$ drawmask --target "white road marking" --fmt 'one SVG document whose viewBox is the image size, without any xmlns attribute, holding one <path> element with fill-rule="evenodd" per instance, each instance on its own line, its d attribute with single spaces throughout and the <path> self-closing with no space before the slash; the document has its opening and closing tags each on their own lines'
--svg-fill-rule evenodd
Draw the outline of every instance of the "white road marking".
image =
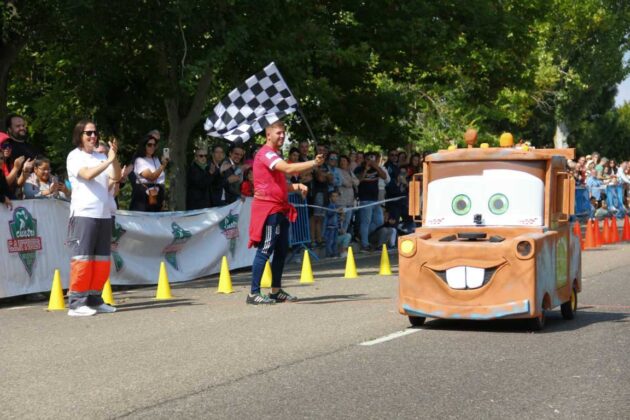
<svg viewBox="0 0 630 420">
<path fill-rule="evenodd" d="M 359 345 L 366 346 L 370 346 L 378 344 L 389 341 L 408 335 L 422 331 L 422 329 L 414 328 L 410 328 L 405 330 L 396 332 L 376 339 L 360 343 Z"/>
<path fill-rule="evenodd" d="M 9 311 L 12 310 L 26 309 L 32 307 L 30 306 L 17 306 L 19 307 L 14 307 L 6 308 L 5 310 Z"/>
</svg>

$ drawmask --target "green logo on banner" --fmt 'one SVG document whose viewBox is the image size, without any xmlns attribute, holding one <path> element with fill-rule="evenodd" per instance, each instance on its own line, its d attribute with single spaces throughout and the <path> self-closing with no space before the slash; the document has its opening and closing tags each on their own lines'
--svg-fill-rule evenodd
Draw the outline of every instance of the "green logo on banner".
<svg viewBox="0 0 630 420">
<path fill-rule="evenodd" d="M 29 275 L 31 277 L 36 257 L 36 251 L 42 250 L 42 244 L 41 237 L 37 236 L 37 220 L 33 218 L 29 211 L 23 207 L 17 207 L 13 213 L 13 218 L 9 223 L 10 232 L 12 239 L 7 240 L 8 249 L 9 253 L 18 253 L 20 259 Z"/>
<path fill-rule="evenodd" d="M 177 254 L 184 246 L 187 241 L 192 237 L 192 233 L 189 231 L 184 229 L 174 222 L 172 222 L 171 226 L 174 239 L 168 246 L 164 248 L 163 252 L 167 261 L 174 269 L 179 270 L 177 259 Z"/>
<path fill-rule="evenodd" d="M 124 261 L 121 256 L 117 251 L 120 239 L 127 231 L 117 222 L 115 222 L 112 233 L 111 250 L 116 272 L 120 272 L 124 267 Z"/>
<path fill-rule="evenodd" d="M 236 245 L 236 240 L 239 236 L 238 224 L 239 216 L 238 214 L 233 214 L 231 209 L 229 213 L 220 223 L 219 226 L 223 235 L 229 240 L 229 250 L 232 257 L 234 257 Z"/>
</svg>

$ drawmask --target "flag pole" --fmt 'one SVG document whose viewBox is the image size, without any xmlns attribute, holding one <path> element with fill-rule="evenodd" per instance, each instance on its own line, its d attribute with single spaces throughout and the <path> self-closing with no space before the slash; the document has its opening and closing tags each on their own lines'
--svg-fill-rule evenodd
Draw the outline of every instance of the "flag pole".
<svg viewBox="0 0 630 420">
<path fill-rule="evenodd" d="M 297 108 L 297 109 L 300 115 L 304 121 L 306 125 L 308 131 L 315 144 L 317 144 L 317 141 L 315 136 L 303 112 L 302 113 L 302 109 L 298 101 Z M 297 97 L 296 100 L 297 102 Z"/>
</svg>

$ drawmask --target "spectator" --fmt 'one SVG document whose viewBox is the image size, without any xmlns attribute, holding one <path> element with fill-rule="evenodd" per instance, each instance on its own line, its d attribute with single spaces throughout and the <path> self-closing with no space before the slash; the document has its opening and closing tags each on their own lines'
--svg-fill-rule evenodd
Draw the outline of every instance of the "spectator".
<svg viewBox="0 0 630 420">
<path fill-rule="evenodd" d="M 358 179 L 350 169 L 350 161 L 348 156 L 342 155 L 339 160 L 339 167 L 341 178 L 341 184 L 338 189 L 340 196 L 338 202 L 340 206 L 345 208 L 344 218 L 342 226 L 344 232 L 349 232 L 349 227 L 352 219 L 353 213 L 352 207 L 354 207 L 355 201 L 355 191 L 359 183 Z"/>
<path fill-rule="evenodd" d="M 389 219 L 386 223 L 372 230 L 369 236 L 369 242 L 373 250 L 379 250 L 384 243 L 388 249 L 396 249 L 396 240 L 397 236 L 396 223 L 393 219 Z"/>
<path fill-rule="evenodd" d="M 212 149 L 212 154 L 209 165 L 209 173 L 211 174 L 210 193 L 211 198 L 210 201 L 212 206 L 223 206 L 225 203 L 225 192 L 223 186 L 223 180 L 220 175 L 220 168 L 222 163 L 225 158 L 225 153 L 223 147 L 220 145 L 215 145 Z"/>
<path fill-rule="evenodd" d="M 156 154 L 156 149 L 161 136 L 159 130 L 151 130 L 143 139 L 139 144 L 133 160 L 134 172 L 136 180 L 132 190 L 132 197 L 130 206 L 130 210 L 150 212 L 157 212 L 161 211 L 164 203 L 165 187 L 165 169 L 169 161 L 168 157 L 162 157 L 161 163 Z"/>
<path fill-rule="evenodd" d="M 399 167 L 405 166 L 409 164 L 407 157 L 407 153 L 403 151 L 400 151 L 398 154 L 398 161 L 397 163 Z"/>
<path fill-rule="evenodd" d="M 594 215 L 597 220 L 601 220 L 611 216 L 613 214 L 609 211 L 607 201 L 604 199 L 598 201 L 598 207 L 595 212 L 595 215 Z"/>
<path fill-rule="evenodd" d="M 243 199 L 246 197 L 253 197 L 254 195 L 253 169 L 250 167 L 245 170 L 244 175 L 244 179 L 241 185 L 241 198 Z"/>
<path fill-rule="evenodd" d="M 71 193 L 63 181 L 60 181 L 58 177 L 50 175 L 50 160 L 43 157 L 35 158 L 34 165 L 34 172 L 28 179 L 24 185 L 24 193 L 26 199 L 41 198 L 57 198 L 67 200 L 71 197 Z"/>
<path fill-rule="evenodd" d="M 379 163 L 380 168 L 384 171 L 386 176 L 382 179 L 378 178 L 378 201 L 383 201 L 386 195 L 385 190 L 386 185 L 391 182 L 391 178 L 387 170 L 384 166 L 384 163 L 381 156 L 379 152 L 374 152 L 376 162 L 380 162 Z"/>
<path fill-rule="evenodd" d="M 313 210 L 310 223 L 311 233 L 311 240 L 314 242 L 313 246 L 323 246 L 323 224 L 326 212 L 325 208 L 328 204 L 328 184 L 326 172 L 320 170 L 316 170 L 311 185 L 308 192 L 309 200 L 309 204 L 316 206 Z"/>
<path fill-rule="evenodd" d="M 342 180 L 340 171 L 338 165 L 339 156 L 336 152 L 332 151 L 328 154 L 327 162 L 328 168 L 329 171 L 327 175 L 329 186 L 329 192 L 338 189 L 341 185 Z"/>
<path fill-rule="evenodd" d="M 386 179 L 387 173 L 379 165 L 376 159 L 377 155 L 374 152 L 367 154 L 367 158 L 360 167 L 356 168 L 355 173 L 359 181 L 358 190 L 359 206 L 366 206 L 359 209 L 359 215 L 360 235 L 362 251 L 370 251 L 370 246 L 368 237 L 372 227 L 377 227 L 383 224 L 383 216 L 380 205 L 371 205 L 378 201 L 378 183 L 379 179 Z"/>
<path fill-rule="evenodd" d="M 10 137 L 9 141 L 13 149 L 12 159 L 16 159 L 22 156 L 25 156 L 25 161 L 28 162 L 27 166 L 28 167 L 32 168 L 32 162 L 37 156 L 41 154 L 40 150 L 28 142 L 28 134 L 26 121 L 22 116 L 15 114 L 11 114 L 6 117 L 5 123 L 7 128 L 7 133 Z M 28 163 L 29 159 L 32 161 Z"/>
<path fill-rule="evenodd" d="M 8 195 L 9 191 L 9 188 L 5 178 L 4 172 L 0 170 L 0 203 L 4 204 L 7 209 L 12 210 L 12 204 L 11 200 Z M 0 154 L 0 164 L 4 164 L 5 159 L 3 154 Z"/>
<path fill-rule="evenodd" d="M 308 141 L 304 140 L 303 140 L 301 141 L 300 141 L 298 146 L 299 152 L 299 162 L 305 162 L 311 160 L 312 160 L 309 153 L 310 149 L 310 145 Z"/>
<path fill-rule="evenodd" d="M 203 209 L 211 207 L 211 193 L 210 188 L 213 176 L 210 172 L 208 161 L 208 152 L 206 148 L 195 149 L 193 161 L 189 167 L 187 179 L 187 194 L 186 198 L 187 202 L 186 206 L 186 210 Z"/>
<path fill-rule="evenodd" d="M 591 169 L 586 181 L 586 185 L 589 190 L 589 195 L 596 198 L 597 200 L 601 200 L 601 193 L 604 187 L 603 181 L 598 178 L 598 174 L 596 169 Z"/>
<path fill-rule="evenodd" d="M 617 170 L 617 177 L 620 183 L 621 184 L 626 186 L 627 189 L 630 184 L 630 178 L 627 173 L 628 167 L 628 162 L 626 161 L 622 161 Z"/>
<path fill-rule="evenodd" d="M 8 136 L 4 133 L 0 133 L 0 147 L 3 158 L 2 171 L 5 177 L 5 181 L 7 184 L 7 189 L 6 193 L 9 198 L 16 199 L 19 191 L 19 187 L 24 183 L 26 179 L 22 169 L 26 157 L 21 156 L 16 159 L 12 159 L 12 146 Z"/>
<path fill-rule="evenodd" d="M 348 248 L 351 236 L 343 230 L 342 226 L 343 212 L 343 208 L 338 203 L 340 195 L 336 190 L 329 193 L 329 199 L 328 210 L 326 213 L 324 225 L 325 229 L 324 237 L 326 246 L 326 257 L 336 257 L 341 256 L 342 253 L 347 255 L 347 248 Z"/>
<path fill-rule="evenodd" d="M 249 167 L 241 162 L 245 154 L 243 146 L 235 145 L 231 149 L 228 158 L 221 164 L 220 171 L 221 176 L 225 193 L 225 204 L 229 204 L 240 198 L 241 188 L 241 184 L 243 180 L 243 171 Z"/>
<path fill-rule="evenodd" d="M 288 155 L 287 163 L 297 163 L 306 161 L 311 159 L 309 159 L 302 161 L 300 160 L 301 158 L 299 149 L 295 148 L 291 148 Z M 286 173 L 285 175 L 287 178 L 287 182 L 291 184 L 300 183 L 300 174 Z"/>
<path fill-rule="evenodd" d="M 400 198 L 401 197 L 408 197 L 407 167 L 399 168 L 397 178 L 391 181 L 386 188 L 387 198 L 389 199 L 398 198 L 398 200 L 386 202 L 386 207 L 388 215 L 388 219 L 394 220 L 396 227 L 398 224 L 402 216 L 406 215 L 406 210 L 408 206 L 408 199 Z"/>
<path fill-rule="evenodd" d="M 418 153 L 413 153 L 411 156 L 410 162 L 408 166 L 408 174 L 409 180 L 414 174 L 418 173 L 422 173 L 422 162 L 421 155 Z"/>
</svg>

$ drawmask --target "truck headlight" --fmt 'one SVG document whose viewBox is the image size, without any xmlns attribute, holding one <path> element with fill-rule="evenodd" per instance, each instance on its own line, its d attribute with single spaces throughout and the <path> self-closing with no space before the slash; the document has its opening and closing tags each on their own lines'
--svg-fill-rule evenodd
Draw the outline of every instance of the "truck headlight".
<svg viewBox="0 0 630 420">
<path fill-rule="evenodd" d="M 401 241 L 399 249 L 400 250 L 400 254 L 406 257 L 411 257 L 415 254 L 416 250 L 416 244 L 415 240 L 411 239 L 405 239 Z"/>
<path fill-rule="evenodd" d="M 516 245 L 515 250 L 516 256 L 520 259 L 529 259 L 534 255 L 535 247 L 533 240 L 520 240 Z"/>
</svg>

